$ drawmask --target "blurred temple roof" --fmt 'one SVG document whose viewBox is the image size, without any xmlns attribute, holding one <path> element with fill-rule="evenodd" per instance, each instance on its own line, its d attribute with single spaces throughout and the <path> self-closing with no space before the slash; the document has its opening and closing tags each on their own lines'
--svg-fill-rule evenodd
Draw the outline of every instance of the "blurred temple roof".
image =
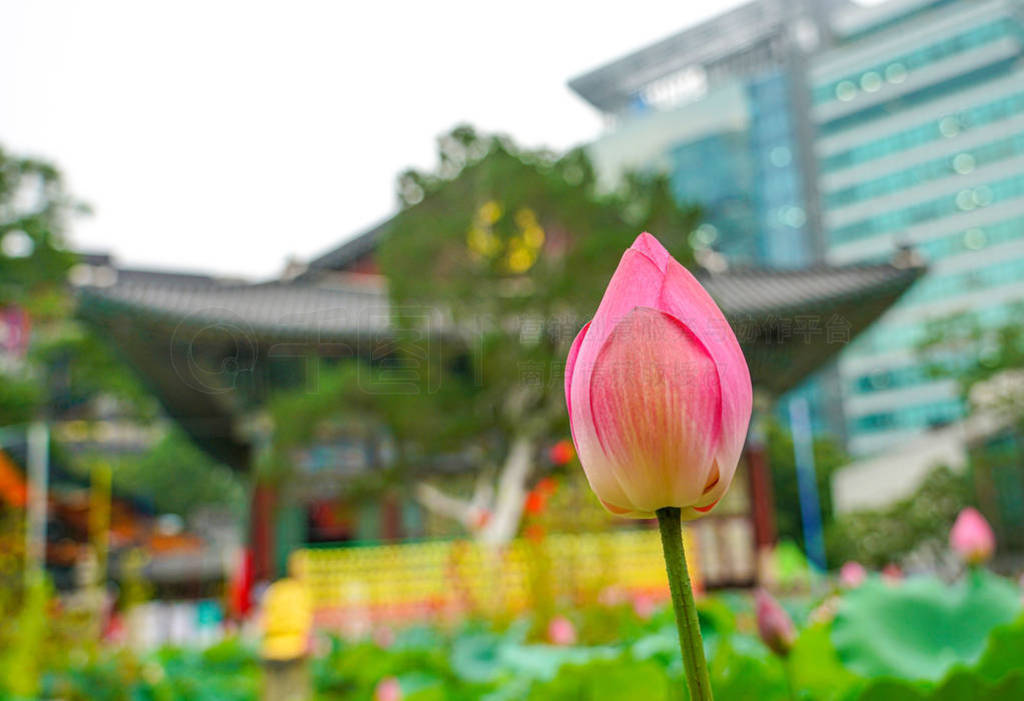
<svg viewBox="0 0 1024 701">
<path fill-rule="evenodd" d="M 105 314 L 128 313 L 191 327 L 218 325 L 235 328 L 253 338 L 281 338 L 308 337 L 310 333 L 326 339 L 343 338 L 362 333 L 388 330 L 390 313 L 383 282 L 375 279 L 350 284 L 334 281 L 317 284 L 290 281 L 253 284 L 219 284 L 209 281 L 188 282 L 172 278 L 164 280 L 149 274 L 142 279 L 129 273 L 122 280 L 120 272 L 117 283 L 104 287 L 84 287 L 80 294 L 87 312 Z"/>
<path fill-rule="evenodd" d="M 252 436 L 246 434 L 244 415 L 265 400 L 289 362 L 315 357 L 378 357 L 393 345 L 386 287 L 381 276 L 352 273 L 372 257 L 380 227 L 312 261 L 304 272 L 291 279 L 250 284 L 185 273 L 116 269 L 107 261 L 98 261 L 105 271 L 79 275 L 79 315 L 104 333 L 155 392 L 170 416 L 208 452 L 235 469 L 248 470 Z M 790 389 L 823 364 L 883 312 L 923 273 L 922 267 L 881 264 L 791 270 L 739 269 L 697 275 L 733 325 L 747 358 L 754 385 L 776 395 Z"/>
</svg>

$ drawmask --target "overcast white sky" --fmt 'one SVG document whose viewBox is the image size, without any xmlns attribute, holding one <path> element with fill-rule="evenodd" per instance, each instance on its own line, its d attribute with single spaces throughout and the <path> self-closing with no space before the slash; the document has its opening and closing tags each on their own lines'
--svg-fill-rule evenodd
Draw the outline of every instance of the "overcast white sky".
<svg viewBox="0 0 1024 701">
<path fill-rule="evenodd" d="M 564 148 L 597 136 L 601 128 L 597 114 L 566 87 L 567 79 L 741 2 L 717 0 L 696 3 L 635 0 L 610 4 L 529 0 L 484 6 L 481 2 L 257 2 L 249 1 L 95 2 L 44 0 L 0 0 L 0 142 L 6 149 L 53 159 L 64 171 L 74 193 L 94 206 L 95 215 L 74 225 L 71 245 L 80 250 L 113 252 L 121 264 L 163 268 L 185 268 L 256 277 L 276 274 L 290 254 L 306 259 L 359 232 L 394 210 L 394 176 L 405 167 L 433 165 L 435 137 L 460 121 L 507 133 L 526 145 Z"/>
</svg>

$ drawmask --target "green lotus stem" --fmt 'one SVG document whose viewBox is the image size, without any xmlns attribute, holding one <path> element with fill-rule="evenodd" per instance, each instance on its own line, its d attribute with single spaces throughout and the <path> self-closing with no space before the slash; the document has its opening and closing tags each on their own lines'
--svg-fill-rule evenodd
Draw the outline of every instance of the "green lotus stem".
<svg viewBox="0 0 1024 701">
<path fill-rule="evenodd" d="M 709 701 L 713 699 L 698 617 L 685 557 L 681 527 L 681 509 L 674 507 L 666 507 L 656 510 L 657 515 L 681 649 L 691 701 Z"/>
<path fill-rule="evenodd" d="M 793 665 L 790 656 L 782 657 L 782 665 L 783 665 L 788 697 L 791 701 L 797 701 L 798 697 L 796 691 L 796 686 L 793 680 Z"/>
</svg>

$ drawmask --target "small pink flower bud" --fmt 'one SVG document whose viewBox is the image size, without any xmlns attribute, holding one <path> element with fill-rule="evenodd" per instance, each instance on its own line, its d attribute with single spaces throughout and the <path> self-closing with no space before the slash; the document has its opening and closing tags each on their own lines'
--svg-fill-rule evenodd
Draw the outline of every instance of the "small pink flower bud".
<svg viewBox="0 0 1024 701">
<path fill-rule="evenodd" d="M 842 588 L 847 589 L 853 589 L 859 587 L 865 580 L 867 576 L 866 570 L 860 563 L 853 561 L 848 561 L 840 568 L 839 575 L 839 583 Z"/>
<path fill-rule="evenodd" d="M 401 701 L 402 697 L 401 687 L 397 678 L 393 677 L 388 677 L 379 681 L 374 690 L 374 701 Z"/>
<path fill-rule="evenodd" d="M 884 567 L 881 574 L 884 581 L 888 584 L 894 586 L 900 584 L 904 578 L 904 574 L 901 568 L 896 563 L 890 563 Z"/>
<path fill-rule="evenodd" d="M 760 637 L 767 647 L 780 656 L 787 656 L 796 640 L 796 631 L 791 618 L 774 597 L 763 589 L 758 589 L 755 594 L 757 626 Z"/>
<path fill-rule="evenodd" d="M 985 562 L 991 558 L 995 549 L 995 538 L 992 530 L 986 519 L 976 509 L 969 507 L 962 510 L 958 516 L 950 532 L 950 544 L 953 551 L 966 563 L 970 565 L 977 565 Z"/>
<path fill-rule="evenodd" d="M 550 622 L 548 628 L 548 637 L 550 642 L 555 645 L 563 646 L 567 646 L 575 644 L 577 638 L 575 628 L 571 621 L 563 616 L 556 616 Z"/>
</svg>

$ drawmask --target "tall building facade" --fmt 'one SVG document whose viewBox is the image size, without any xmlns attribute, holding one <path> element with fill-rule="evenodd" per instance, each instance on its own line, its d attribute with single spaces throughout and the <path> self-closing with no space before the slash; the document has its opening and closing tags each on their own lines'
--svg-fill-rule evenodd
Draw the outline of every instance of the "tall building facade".
<svg viewBox="0 0 1024 701">
<path fill-rule="evenodd" d="M 801 267 L 822 259 L 813 138 L 806 84 L 807 55 L 827 41 L 828 29 L 822 18 L 845 3 L 804 0 L 756 0 L 570 81 L 570 87 L 604 114 L 610 130 L 588 148 L 600 174 L 610 186 L 625 170 L 656 170 L 669 173 L 677 197 L 703 206 L 705 226 L 695 235 L 695 246 L 712 246 L 733 263 Z"/>
<path fill-rule="evenodd" d="M 929 264 L 928 276 L 866 334 L 844 351 L 837 364 L 797 391 L 810 401 L 815 427 L 842 437 L 853 454 L 874 453 L 964 414 L 953 381 L 933 379 L 921 363 L 918 349 L 930 321 L 965 311 L 989 326 L 1006 322 L 1024 296 L 1024 0 L 892 0 L 870 7 L 831 1 L 793 3 L 757 0 L 571 81 L 570 86 L 606 115 L 610 131 L 590 146 L 590 154 L 609 185 L 626 169 L 658 169 L 670 175 L 677 197 L 704 207 L 704 223 L 694 234 L 694 245 L 712 247 L 734 265 L 804 266 L 819 263 L 864 263 L 890 260 L 905 246 Z"/>
<path fill-rule="evenodd" d="M 834 15 L 832 24 L 836 39 L 834 47 L 817 55 L 809 72 L 826 259 L 833 263 L 873 262 L 891 257 L 895 247 L 908 246 L 928 262 L 929 274 L 886 315 L 842 354 L 839 369 L 851 452 L 863 454 L 884 450 L 928 429 L 957 420 L 964 411 L 953 380 L 937 380 L 921 365 L 919 351 L 929 321 L 967 311 L 983 325 L 1005 324 L 1024 295 L 1024 4 L 1018 0 L 892 0 L 879 6 Z M 982 349 L 964 349 L 965 357 Z"/>
<path fill-rule="evenodd" d="M 807 81 L 809 58 L 831 42 L 827 16 L 848 3 L 837 0 L 755 0 L 570 81 L 571 88 L 605 115 L 608 131 L 588 148 L 603 183 L 610 187 L 627 170 L 667 172 L 679 200 L 701 205 L 704 221 L 690 238 L 696 248 L 712 248 L 734 266 L 759 265 L 784 268 L 804 267 L 824 261 L 814 144 L 814 127 Z M 815 428 L 842 436 L 845 427 L 835 371 L 831 366 L 796 391 L 810 402 Z"/>
</svg>

